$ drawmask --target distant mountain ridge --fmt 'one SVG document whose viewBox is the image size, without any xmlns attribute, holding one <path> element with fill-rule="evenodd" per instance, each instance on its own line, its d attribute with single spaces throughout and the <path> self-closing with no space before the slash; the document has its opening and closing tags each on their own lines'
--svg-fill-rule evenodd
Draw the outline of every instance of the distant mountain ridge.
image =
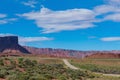
<svg viewBox="0 0 120 80">
<path fill-rule="evenodd" d="M 25 46 L 23 47 L 33 54 L 38 55 L 44 54 L 45 55 L 56 57 L 66 57 L 70 58 L 68 57 L 78 58 L 82 58 L 93 55 L 94 54 L 99 54 L 104 53 L 105 55 L 108 54 L 120 54 L 120 51 L 115 50 L 113 51 L 84 51 L 74 50 L 60 49 L 44 48 L 38 48 Z"/>
<path fill-rule="evenodd" d="M 85 52 L 81 51 L 73 50 L 59 49 L 45 48 L 38 48 L 25 46 L 23 47 L 28 50 L 30 52 L 35 55 L 46 55 L 54 57 L 67 57 L 70 58 L 68 57 L 82 58 L 86 56 Z"/>
<path fill-rule="evenodd" d="M 120 57 L 119 53 L 120 55 L 120 51 L 119 50 L 109 51 L 84 51 L 74 50 L 60 49 L 44 48 L 38 48 L 26 46 L 23 46 L 19 45 L 18 41 L 18 37 L 16 36 L 7 36 L 3 37 L 0 37 L 0 56 L 2 55 L 15 56 L 19 56 L 28 54 L 32 56 L 32 55 L 39 56 L 43 55 L 53 57 L 58 57 L 65 58 L 63 57 L 72 58 L 81 58 L 88 57 L 90 56 L 95 58 L 96 57 L 102 56 L 105 57 L 103 56 L 108 57 L 106 56 L 110 57 L 114 57 L 117 58 L 115 57 L 119 58 Z"/>
</svg>

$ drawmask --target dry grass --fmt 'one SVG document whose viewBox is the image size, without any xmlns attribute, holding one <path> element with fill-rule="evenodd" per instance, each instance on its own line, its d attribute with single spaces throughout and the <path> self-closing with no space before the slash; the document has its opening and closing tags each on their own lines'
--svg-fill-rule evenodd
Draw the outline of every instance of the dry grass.
<svg viewBox="0 0 120 80">
<path fill-rule="evenodd" d="M 112 74 L 120 74 L 120 59 L 73 59 L 68 61 L 72 62 L 70 63 L 76 66 L 77 67 L 88 70 L 95 72 L 105 73 Z"/>
<path fill-rule="evenodd" d="M 108 77 L 104 76 L 102 77 L 90 79 L 86 79 L 89 80 L 120 80 L 120 78 L 118 77 Z"/>
<path fill-rule="evenodd" d="M 10 58 L 14 59 L 12 58 L 16 59 L 19 58 L 23 58 L 27 59 L 34 60 L 38 61 L 39 63 L 48 64 L 64 64 L 62 60 L 59 58 L 53 58 L 49 57 L 43 58 L 45 57 L 41 58 L 43 57 L 8 57 Z"/>
<path fill-rule="evenodd" d="M 105 65 L 103 66 L 116 67 L 120 67 L 120 59 L 73 59 L 69 61 L 77 64 L 93 64 L 102 66 Z"/>
</svg>

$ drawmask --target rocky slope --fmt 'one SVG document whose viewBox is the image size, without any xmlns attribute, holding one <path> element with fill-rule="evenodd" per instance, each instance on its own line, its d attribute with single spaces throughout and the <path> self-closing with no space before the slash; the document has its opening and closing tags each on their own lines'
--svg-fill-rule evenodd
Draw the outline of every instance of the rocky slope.
<svg viewBox="0 0 120 80">
<path fill-rule="evenodd" d="M 23 47 L 25 48 L 30 52 L 35 55 L 44 55 L 54 57 L 69 57 L 82 58 L 86 56 L 87 55 L 86 52 L 82 51 L 73 50 L 59 49 L 45 48 L 37 48 L 25 46 Z"/>
<path fill-rule="evenodd" d="M 56 57 L 66 57 L 81 58 L 87 57 L 94 58 L 120 58 L 120 51 L 83 51 L 73 50 L 59 49 L 45 48 L 38 48 L 25 46 L 23 47 L 28 50 L 30 52 L 35 55 L 42 55 Z"/>
<path fill-rule="evenodd" d="M 5 53 L 3 54 L 8 53 L 14 53 L 12 54 L 19 53 L 31 53 L 23 47 L 18 44 L 18 37 L 16 36 L 7 36 L 5 37 L 0 37 L 0 53 Z"/>
</svg>

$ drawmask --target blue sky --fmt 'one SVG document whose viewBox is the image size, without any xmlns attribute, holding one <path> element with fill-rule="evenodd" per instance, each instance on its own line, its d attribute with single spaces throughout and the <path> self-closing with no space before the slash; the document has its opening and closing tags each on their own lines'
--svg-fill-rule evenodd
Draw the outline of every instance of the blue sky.
<svg viewBox="0 0 120 80">
<path fill-rule="evenodd" d="M 19 36 L 19 41 L 21 45 L 26 45 L 35 47 L 46 48 L 61 48 L 65 49 L 86 50 L 119 50 L 120 48 L 120 0 L 69 0 L 1 0 L 0 3 L 0 36 L 14 35 Z"/>
</svg>

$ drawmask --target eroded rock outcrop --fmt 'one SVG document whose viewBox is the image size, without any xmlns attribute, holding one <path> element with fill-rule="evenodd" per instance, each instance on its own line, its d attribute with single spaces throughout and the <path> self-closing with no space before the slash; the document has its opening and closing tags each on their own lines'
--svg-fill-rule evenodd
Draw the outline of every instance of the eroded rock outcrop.
<svg viewBox="0 0 120 80">
<path fill-rule="evenodd" d="M 82 58 L 86 56 L 86 54 L 82 51 L 73 50 L 59 49 L 45 48 L 38 48 L 25 46 L 23 47 L 25 48 L 30 52 L 35 55 L 43 55 L 51 57 L 59 57 L 64 58 L 62 57 L 69 58 Z"/>
<path fill-rule="evenodd" d="M 4 37 L 0 37 L 0 53 L 15 53 L 13 54 L 18 53 L 27 53 L 25 54 L 29 53 L 30 53 L 30 52 L 26 50 L 26 49 L 19 45 L 18 41 L 18 37 L 16 36 L 6 36 Z"/>
</svg>

